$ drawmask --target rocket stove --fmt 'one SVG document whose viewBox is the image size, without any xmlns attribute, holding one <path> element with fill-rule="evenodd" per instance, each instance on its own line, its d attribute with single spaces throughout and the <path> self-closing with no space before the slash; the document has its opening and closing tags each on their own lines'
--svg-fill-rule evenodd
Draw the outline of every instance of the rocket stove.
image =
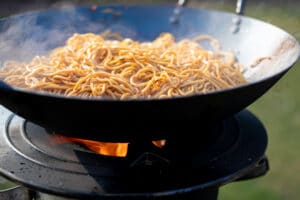
<svg viewBox="0 0 300 200">
<path fill-rule="evenodd" d="M 196 135 L 203 135 L 200 140 L 182 137 L 169 139 L 162 148 L 154 146 L 151 141 L 137 141 L 129 143 L 126 157 L 102 156 L 77 143 L 69 142 L 57 143 L 52 134 L 43 128 L 13 114 L 1 107 L 0 136 L 0 171 L 3 176 L 23 186 L 0 193 L 1 199 L 22 199 L 47 199 L 51 198 L 68 199 L 114 199 L 118 200 L 147 199 L 182 199 L 187 200 L 206 199 L 210 200 L 217 199 L 218 189 L 223 185 L 236 181 L 255 178 L 265 174 L 268 169 L 268 162 L 265 153 L 267 145 L 267 134 L 262 124 L 250 111 L 245 110 L 214 125 L 204 129 L 198 125 L 202 122 L 192 121 L 180 122 L 186 124 L 187 130 L 172 128 L 172 134 L 183 136 L 175 133 L 179 131 L 191 132 Z M 12 195 L 22 195 L 17 198 L 12 198 Z"/>
</svg>

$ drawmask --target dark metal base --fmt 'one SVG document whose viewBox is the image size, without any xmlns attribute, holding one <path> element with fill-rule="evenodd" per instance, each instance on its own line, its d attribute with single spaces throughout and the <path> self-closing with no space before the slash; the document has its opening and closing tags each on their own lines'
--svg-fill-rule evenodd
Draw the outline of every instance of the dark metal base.
<svg viewBox="0 0 300 200">
<path fill-rule="evenodd" d="M 222 130 L 215 143 L 204 148 L 195 141 L 183 138 L 179 141 L 168 141 L 167 145 L 161 151 L 149 148 L 140 150 L 136 148 L 125 158 L 116 158 L 101 156 L 94 153 L 77 144 L 72 143 L 64 144 L 52 143 L 51 136 L 46 130 L 0 108 L 0 173 L 4 176 L 33 190 L 51 194 L 79 199 L 94 199 L 92 198 L 121 200 L 128 199 L 173 199 L 202 199 L 206 196 L 210 199 L 216 199 L 217 191 L 220 186 L 238 179 L 250 178 L 262 175 L 268 170 L 267 161 L 264 156 L 267 144 L 267 137 L 264 127 L 257 118 L 248 111 L 244 111 L 224 121 Z M 193 134 L 202 134 L 200 130 Z"/>
</svg>

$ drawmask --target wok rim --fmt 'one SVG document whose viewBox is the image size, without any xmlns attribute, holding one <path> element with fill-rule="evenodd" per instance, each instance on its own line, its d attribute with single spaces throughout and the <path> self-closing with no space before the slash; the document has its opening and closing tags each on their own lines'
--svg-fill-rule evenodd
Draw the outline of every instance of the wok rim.
<svg viewBox="0 0 300 200">
<path fill-rule="evenodd" d="M 187 95 L 161 98 L 137 98 L 119 99 L 115 99 L 107 97 L 93 97 L 73 96 L 69 96 L 62 94 L 56 94 L 49 92 L 41 91 L 37 91 L 33 89 L 25 89 L 13 86 L 8 84 L 1 79 L 0 82 L 2 82 L 8 87 L 10 91 L 21 93 L 49 98 L 53 98 L 65 100 L 79 101 L 96 102 L 111 102 L 115 103 L 120 102 L 132 103 L 137 102 L 144 102 L 142 103 L 157 101 L 155 102 L 160 102 L 174 100 L 181 100 L 193 98 L 200 98 L 206 96 L 211 96 L 223 94 L 228 92 L 232 92 L 259 84 L 273 78 L 286 72 L 294 66 L 300 58 L 300 44 L 296 38 L 291 34 L 285 30 L 277 26 L 259 19 L 252 17 L 246 16 L 242 16 L 241 15 L 242 19 L 247 19 L 270 27 L 285 34 L 287 38 L 292 39 L 295 43 L 297 51 L 298 56 L 295 56 L 290 63 L 290 64 L 285 67 L 282 67 L 277 73 L 265 77 L 255 81 L 248 82 L 228 88 L 218 90 L 210 91 L 206 93 L 195 93 Z M 0 19 L 0 22 L 4 22 L 9 19 L 19 18 L 30 15 L 36 15 L 42 13 L 54 11 L 59 12 L 63 12 L 62 8 L 46 8 L 13 15 Z M 161 8 L 161 7 L 173 9 L 177 6 L 155 4 L 157 5 L 142 5 L 138 4 L 130 5 L 116 4 L 118 5 L 112 4 L 114 5 L 106 5 L 102 6 L 98 5 L 98 8 L 104 9 L 109 8 L 140 8 L 150 7 L 154 8 L 157 7 Z M 236 16 L 236 14 L 230 12 L 211 9 L 207 9 L 191 7 L 183 7 L 184 11 L 191 10 L 203 12 L 207 12 L 215 14 L 227 15 L 232 16 Z M 75 10 L 82 9 L 89 9 L 91 6 L 84 5 L 82 6 L 73 6 L 70 8 L 75 8 Z M 8 90 L 6 87 L 1 87 L 0 83 L 0 88 Z"/>
</svg>

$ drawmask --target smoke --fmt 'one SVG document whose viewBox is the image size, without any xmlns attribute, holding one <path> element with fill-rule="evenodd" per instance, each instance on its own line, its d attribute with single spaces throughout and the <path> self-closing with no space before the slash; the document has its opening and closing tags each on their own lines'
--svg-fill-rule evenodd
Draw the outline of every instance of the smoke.
<svg viewBox="0 0 300 200">
<path fill-rule="evenodd" d="M 183 38 L 191 34 L 195 34 L 194 28 L 194 24 L 190 23 L 182 23 L 175 25 L 171 24 L 169 20 L 170 14 L 156 15 L 150 7 L 145 13 L 137 12 L 132 13 L 124 6 L 118 10 L 113 7 L 108 9 L 92 6 L 95 1 L 85 1 L 84 4 L 88 7 L 81 8 L 77 7 L 84 2 L 80 0 L 72 1 L 56 1 L 50 5 L 48 4 L 42 5 L 41 1 L 35 0 L 39 6 L 44 8 L 43 10 L 30 12 L 23 14 L 5 18 L 0 23 L 0 67 L 2 62 L 9 60 L 28 61 L 37 55 L 44 55 L 52 49 L 64 45 L 65 41 L 75 33 L 100 33 L 108 29 L 114 32 L 120 32 L 122 36 L 139 40 L 150 40 L 156 38 L 162 32 L 168 31 L 173 33 L 176 38 Z M 99 2 L 103 5 L 116 4 L 112 2 L 103 0 Z M 145 19 L 139 16 L 144 13 Z"/>
<path fill-rule="evenodd" d="M 47 51 L 51 44 L 58 43 L 65 37 L 66 31 L 57 29 L 49 30 L 48 29 L 46 33 L 46 28 L 38 24 L 38 19 L 36 15 L 27 14 L 26 17 L 22 16 L 13 17 L 3 22 L 2 29 L 0 35 L 0 56 L 2 61 L 5 60 L 17 59 L 18 60 L 26 60 L 36 54 L 43 54 Z"/>
<path fill-rule="evenodd" d="M 113 12 L 101 13 L 102 11 L 98 9 L 94 6 L 80 9 L 76 6 L 79 2 L 79 1 L 56 2 L 50 6 L 46 10 L 29 12 L 27 13 L 6 18 L 0 21 L 0 63 L 9 60 L 27 61 L 38 55 L 44 55 L 52 49 L 59 46 L 63 45 L 67 39 L 75 33 L 88 33 L 86 32 L 100 33 L 108 29 L 124 33 L 128 37 L 135 37 L 135 31 L 127 24 L 122 23 L 118 21 L 118 17 Z"/>
</svg>

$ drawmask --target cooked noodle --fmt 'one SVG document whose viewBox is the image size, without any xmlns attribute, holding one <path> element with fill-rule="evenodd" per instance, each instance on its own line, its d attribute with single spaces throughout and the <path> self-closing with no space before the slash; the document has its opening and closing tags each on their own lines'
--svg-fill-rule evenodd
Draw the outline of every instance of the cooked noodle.
<svg viewBox="0 0 300 200">
<path fill-rule="evenodd" d="M 139 42 L 129 39 L 124 39 L 118 34 L 112 34 L 107 32 L 100 35 L 96 35 L 91 33 L 85 34 L 75 34 L 67 40 L 66 45 L 55 49 L 45 56 L 36 56 L 29 63 L 12 61 L 7 61 L 0 70 L 0 78 L 9 84 L 20 88 L 31 89 L 72 96 L 106 97 L 117 99 L 140 98 L 162 98 L 210 92 L 216 90 L 233 87 L 240 84 L 246 83 L 240 64 L 236 62 L 235 56 L 230 52 L 225 52 L 221 51 L 219 42 L 215 39 L 208 35 L 202 35 L 192 39 L 186 39 L 176 42 L 173 36 L 169 33 L 164 33 L 151 42 Z M 202 39 L 211 41 L 212 51 L 205 50 L 199 43 Z"/>
</svg>

